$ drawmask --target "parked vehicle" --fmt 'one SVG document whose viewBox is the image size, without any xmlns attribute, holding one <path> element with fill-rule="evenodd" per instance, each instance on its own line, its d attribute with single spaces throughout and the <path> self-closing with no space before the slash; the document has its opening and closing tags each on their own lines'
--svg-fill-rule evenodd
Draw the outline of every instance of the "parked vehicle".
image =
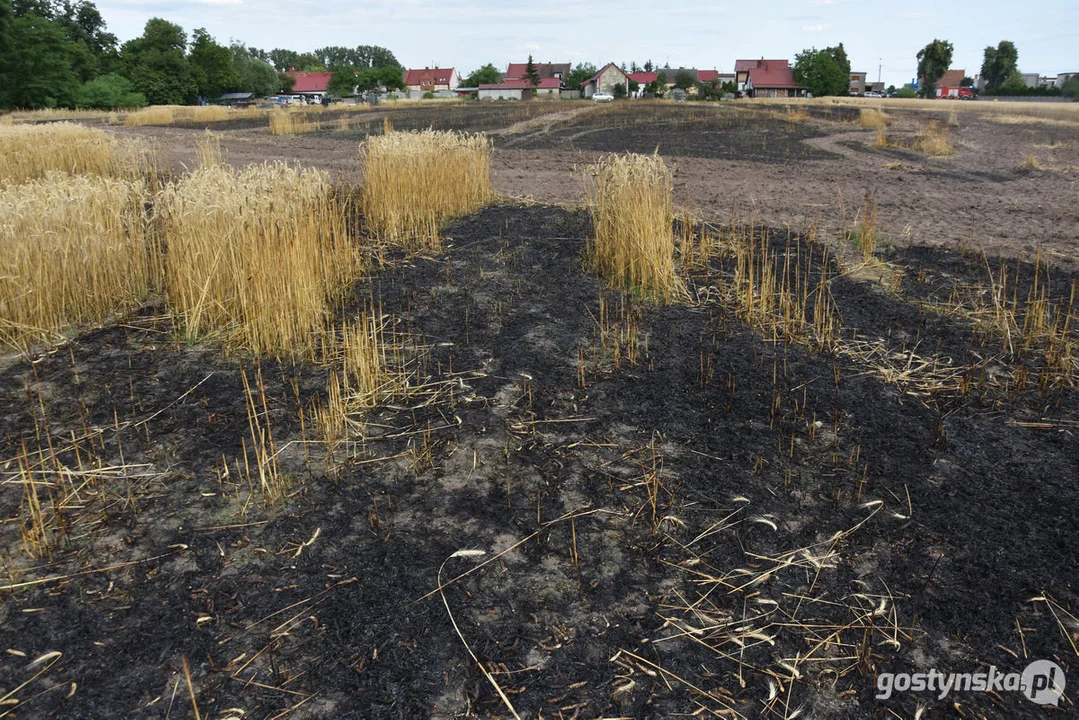
<svg viewBox="0 0 1079 720">
<path fill-rule="evenodd" d="M 962 86 L 960 87 L 940 87 L 936 88 L 936 99 L 950 99 L 973 100 L 975 96 L 972 87 Z"/>
<path fill-rule="evenodd" d="M 868 91 L 864 93 L 864 97 L 869 98 L 882 98 L 886 96 L 882 93 L 874 91 Z"/>
<path fill-rule="evenodd" d="M 592 99 L 596 102 L 610 102 L 614 100 L 614 96 L 610 94 L 606 93 L 596 93 L 592 95 Z"/>
</svg>

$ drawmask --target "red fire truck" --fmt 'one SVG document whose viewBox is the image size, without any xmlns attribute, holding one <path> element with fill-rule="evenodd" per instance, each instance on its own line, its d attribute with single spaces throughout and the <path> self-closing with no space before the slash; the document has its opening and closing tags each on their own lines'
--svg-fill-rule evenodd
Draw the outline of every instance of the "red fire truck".
<svg viewBox="0 0 1079 720">
<path fill-rule="evenodd" d="M 936 88 L 936 99 L 948 99 L 973 100 L 975 96 L 972 87 L 960 86 L 962 87 L 940 87 Z"/>
</svg>

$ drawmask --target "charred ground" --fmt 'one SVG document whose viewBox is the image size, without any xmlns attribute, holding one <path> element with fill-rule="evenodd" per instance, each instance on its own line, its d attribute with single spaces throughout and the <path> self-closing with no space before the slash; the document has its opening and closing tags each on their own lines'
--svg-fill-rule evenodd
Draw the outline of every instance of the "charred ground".
<svg viewBox="0 0 1079 720">
<path fill-rule="evenodd" d="M 158 307 L 28 360 L 9 358 L 0 373 L 0 449 L 5 460 L 49 444 L 82 492 L 50 557 L 30 562 L 21 549 L 25 496 L 15 460 L 3 466 L 4 553 L 2 686 L 25 705 L 26 717 L 178 716 L 192 712 L 182 657 L 203 717 L 383 717 L 509 716 L 507 709 L 467 653 L 448 616 L 523 717 L 665 717 L 699 710 L 771 716 L 851 717 L 912 715 L 919 703 L 964 717 L 1041 717 L 1041 710 L 1014 694 L 873 698 L 876 672 L 1022 669 L 1028 659 L 1052 658 L 1074 674 L 1075 565 L 1077 446 L 1073 435 L 1079 402 L 1074 384 L 1052 374 L 1040 349 L 1017 354 L 979 324 L 987 277 L 983 258 L 917 247 L 894 251 L 869 271 L 835 276 L 850 262 L 809 238 L 768 231 L 776 266 L 802 263 L 811 279 L 827 271 L 848 351 L 821 350 L 747 326 L 728 294 L 735 261 L 723 253 L 687 274 L 687 297 L 662 309 L 608 291 L 581 263 L 591 223 L 585 213 L 546 206 L 499 205 L 452 224 L 438 257 L 395 257 L 355 288 L 342 314 L 373 300 L 407 346 L 412 383 L 437 390 L 390 400 L 368 416 L 362 438 L 328 458 L 299 414 L 325 392 L 325 371 L 271 361 L 257 363 L 187 342 Z M 294 492 L 284 504 L 265 508 L 244 484 L 237 460 L 251 439 L 244 378 L 261 377 L 266 399 L 259 412 L 272 429 Z M 1045 293 L 1066 307 L 1075 275 L 1054 269 Z M 1035 284 L 1035 266 L 1010 261 L 1019 298 Z M 445 605 L 436 587 L 498 554 L 498 558 L 444 588 Z M 486 557 L 450 557 L 459 549 L 484 550 Z"/>
</svg>

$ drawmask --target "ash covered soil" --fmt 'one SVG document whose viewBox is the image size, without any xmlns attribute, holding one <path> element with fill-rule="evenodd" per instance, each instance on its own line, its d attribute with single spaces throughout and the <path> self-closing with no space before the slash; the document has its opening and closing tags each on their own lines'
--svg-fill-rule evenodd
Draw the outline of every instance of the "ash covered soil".
<svg viewBox="0 0 1079 720">
<path fill-rule="evenodd" d="M 1037 347 L 1021 354 L 977 326 L 986 273 L 983 258 L 920 245 L 890 251 L 872 273 L 842 274 L 834 253 L 801 237 L 792 256 L 786 228 L 770 233 L 777 265 L 806 263 L 806 273 L 827 272 L 847 347 L 869 352 L 815 349 L 746 327 L 728 300 L 733 259 L 721 255 L 686 276 L 687 296 L 665 308 L 630 302 L 583 269 L 588 214 L 544 205 L 497 205 L 447 227 L 443 254 L 396 259 L 356 286 L 344 316 L 374 297 L 388 325 L 405 338 L 416 395 L 389 400 L 366 416 L 361 439 L 327 457 L 301 414 L 325 395 L 326 370 L 238 357 L 184 341 L 158 306 L 28 359 L 8 358 L 0 369 L 0 506 L 4 577 L 0 584 L 0 689 L 17 717 L 182 717 L 253 717 L 510 717 L 507 701 L 524 718 L 670 717 L 696 713 L 751 717 L 910 717 L 924 704 L 932 717 L 1043 717 L 1047 712 L 1014 693 L 900 694 L 876 701 L 875 678 L 881 672 L 1020 670 L 1032 659 L 1054 659 L 1074 680 L 1079 468 L 1077 389 Z M 27 482 L 16 458 L 39 451 L 56 458 L 42 472 L 73 487 L 51 557 L 29 560 L 22 548 Z M 246 389 L 260 376 L 265 398 L 254 403 L 260 426 L 270 427 L 292 492 L 283 503 L 267 508 L 245 478 L 242 457 L 252 441 Z M 1067 307 L 1076 275 L 1056 266 L 1036 279 L 1055 307 Z M 1011 261 L 1017 297 L 1035 283 L 1035 267 Z"/>
</svg>

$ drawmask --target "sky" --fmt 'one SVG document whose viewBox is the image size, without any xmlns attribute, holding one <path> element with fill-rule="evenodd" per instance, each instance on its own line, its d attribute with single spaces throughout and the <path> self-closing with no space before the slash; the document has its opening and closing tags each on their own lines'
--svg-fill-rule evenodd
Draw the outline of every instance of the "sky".
<svg viewBox="0 0 1079 720">
<path fill-rule="evenodd" d="M 179 24 L 187 31 L 203 26 L 220 42 L 239 41 L 268 51 L 276 46 L 306 52 L 322 46 L 380 45 L 391 50 L 405 67 L 453 66 L 464 75 L 489 62 L 503 70 L 508 62 L 524 62 L 530 53 L 537 62 L 645 63 L 731 71 L 738 58 L 792 58 L 803 49 L 844 43 L 854 71 L 866 71 L 870 79 L 900 86 L 914 78 L 917 51 L 935 38 L 949 40 L 955 47 L 952 68 L 964 68 L 971 77 L 980 70 L 984 48 L 1006 39 L 1017 43 L 1020 71 L 1048 75 L 1079 70 L 1079 4 L 1076 0 L 1042 0 L 1025 4 L 992 0 L 961 2 L 910 0 L 883 2 L 855 0 L 772 0 L 761 3 L 710 3 L 700 0 L 645 2 L 638 0 L 567 0 L 547 4 L 507 0 L 101 0 L 97 4 L 111 31 L 123 41 L 140 35 L 147 19 L 158 16 Z"/>
</svg>

